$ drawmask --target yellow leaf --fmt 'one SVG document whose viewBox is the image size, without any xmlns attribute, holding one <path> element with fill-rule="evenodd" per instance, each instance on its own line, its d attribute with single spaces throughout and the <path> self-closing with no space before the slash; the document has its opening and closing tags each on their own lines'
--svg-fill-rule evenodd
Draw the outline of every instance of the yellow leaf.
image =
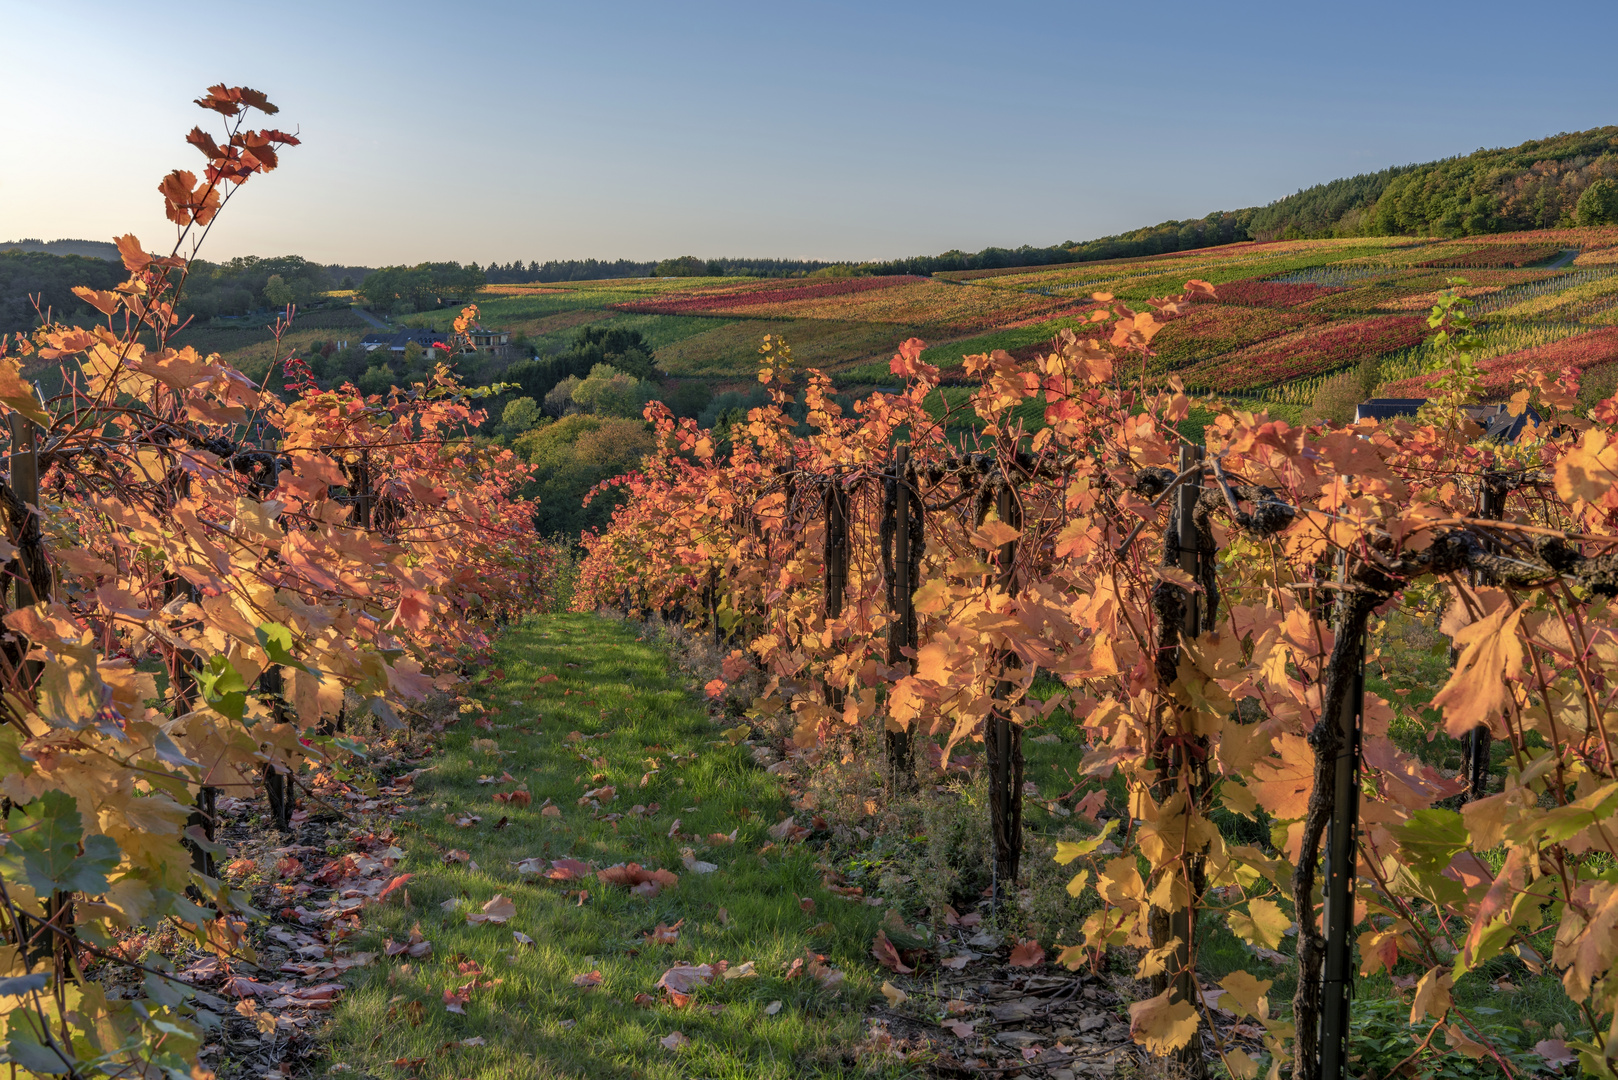
<svg viewBox="0 0 1618 1080">
<path fill-rule="evenodd" d="M 1256 821 L 1257 802 L 1250 790 L 1233 779 L 1227 779 L 1220 785 L 1220 799 L 1228 810 Z"/>
<path fill-rule="evenodd" d="M 1226 1052 L 1224 1060 L 1229 1071 L 1236 1080 L 1253 1080 L 1258 1074 L 1258 1064 L 1244 1051 L 1238 1048 L 1232 1048 Z"/>
<path fill-rule="evenodd" d="M 1427 972 L 1417 984 L 1409 1021 L 1412 1025 L 1420 1023 L 1425 1015 L 1439 1020 L 1448 1013 L 1451 1005 L 1450 988 L 1453 981 L 1450 972 L 1443 967 L 1434 967 Z"/>
<path fill-rule="evenodd" d="M 1570 503 L 1578 498 L 1597 503 L 1618 484 L 1618 442 L 1610 442 L 1604 429 L 1593 427 L 1585 432 L 1582 444 L 1557 461 L 1554 476 L 1557 494 Z"/>
<path fill-rule="evenodd" d="M 886 722 L 888 730 L 903 731 L 908 730 L 911 722 L 919 715 L 923 701 L 917 689 L 915 678 L 908 676 L 899 680 L 890 691 L 888 699 L 888 714 Z"/>
<path fill-rule="evenodd" d="M 1198 1031 L 1198 1016 L 1193 1006 L 1187 1000 L 1171 1001 L 1172 990 L 1165 990 L 1162 994 L 1130 1005 L 1131 1034 L 1137 1044 L 1144 1045 L 1152 1054 L 1162 1056 L 1188 1044 Z"/>
<path fill-rule="evenodd" d="M 1489 1051 L 1487 1047 L 1466 1035 L 1457 1024 L 1449 1024 L 1445 1032 L 1446 1041 L 1451 1048 L 1472 1059 L 1480 1059 L 1488 1055 Z"/>
<path fill-rule="evenodd" d="M 925 583 L 913 593 L 912 602 L 914 610 L 919 614 L 935 614 L 943 610 L 948 604 L 951 590 L 947 581 L 942 578 L 936 578 Z"/>
<path fill-rule="evenodd" d="M 1457 738 L 1506 710 L 1512 699 L 1512 691 L 1505 679 L 1522 674 L 1524 653 L 1517 631 L 1522 608 L 1502 605 L 1487 617 L 1463 628 L 1455 635 L 1454 642 L 1461 652 L 1448 682 L 1433 698 L 1431 704 L 1444 710 L 1446 732 Z"/>
<path fill-rule="evenodd" d="M 944 644 L 933 642 L 923 646 L 917 651 L 915 672 L 917 679 L 943 685 L 948 679 L 948 671 L 949 650 Z"/>
<path fill-rule="evenodd" d="M 1261 1018 L 1267 1015 L 1268 1009 L 1264 1001 L 1267 991 L 1273 985 L 1273 980 L 1260 980 L 1245 970 L 1236 970 L 1227 975 L 1219 984 L 1229 995 L 1233 1003 L 1239 1005 L 1246 1014 Z"/>
<path fill-rule="evenodd" d="M 881 992 L 887 1000 L 890 1007 L 896 1007 L 908 1000 L 908 993 L 896 987 L 889 981 L 885 980 L 880 988 Z"/>
<path fill-rule="evenodd" d="M 1253 767 L 1248 785 L 1258 803 L 1279 820 L 1299 820 L 1306 815 L 1309 796 L 1312 790 L 1315 761 L 1313 750 L 1304 738 L 1284 732 L 1275 743 L 1281 758 L 1267 757 L 1259 760 Z"/>
<path fill-rule="evenodd" d="M 972 536 L 972 542 L 976 546 L 991 550 L 1013 541 L 1021 535 L 1020 531 L 1003 522 L 996 520 L 988 520 Z"/>
<path fill-rule="evenodd" d="M 1177 949 L 1183 944 L 1182 939 L 1177 936 L 1144 954 L 1137 968 L 1137 978 L 1144 979 L 1151 978 L 1169 970 L 1171 962 Z"/>
<path fill-rule="evenodd" d="M 1090 871 L 1086 869 L 1076 874 L 1067 885 L 1066 890 L 1071 897 L 1079 899 L 1088 882 Z"/>
<path fill-rule="evenodd" d="M 1292 925 L 1292 920 L 1271 900 L 1255 899 L 1249 902 L 1249 913 L 1232 912 L 1228 919 L 1231 930 L 1248 943 L 1271 949 L 1278 949 L 1286 930 Z"/>
<path fill-rule="evenodd" d="M 1060 865 L 1067 865 L 1077 858 L 1090 854 L 1099 848 L 1105 839 L 1118 825 L 1118 818 L 1113 818 L 1108 820 L 1100 832 L 1095 836 L 1082 841 L 1058 841 L 1057 851 L 1053 859 Z"/>
</svg>

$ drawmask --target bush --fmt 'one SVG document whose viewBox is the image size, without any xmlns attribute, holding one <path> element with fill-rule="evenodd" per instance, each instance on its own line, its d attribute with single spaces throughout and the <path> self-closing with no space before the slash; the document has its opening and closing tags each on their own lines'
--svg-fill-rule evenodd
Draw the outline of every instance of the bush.
<svg viewBox="0 0 1618 1080">
<path fill-rule="evenodd" d="M 1604 178 L 1591 183 L 1580 196 L 1576 205 L 1575 216 L 1578 226 L 1590 226 L 1618 224 L 1618 181 Z"/>
<path fill-rule="evenodd" d="M 529 431 L 538 425 L 544 419 L 539 406 L 532 397 L 521 397 L 507 404 L 503 411 L 497 432 L 510 438 L 515 438 Z"/>
<path fill-rule="evenodd" d="M 622 497 L 616 489 L 598 494 L 586 508 L 583 497 L 600 482 L 639 467 L 642 456 L 653 449 L 653 435 L 643 421 L 599 417 L 576 413 L 517 437 L 512 447 L 526 460 L 540 467 L 523 494 L 540 499 L 535 519 L 541 532 L 576 536 L 587 528 L 605 526 Z"/>
</svg>

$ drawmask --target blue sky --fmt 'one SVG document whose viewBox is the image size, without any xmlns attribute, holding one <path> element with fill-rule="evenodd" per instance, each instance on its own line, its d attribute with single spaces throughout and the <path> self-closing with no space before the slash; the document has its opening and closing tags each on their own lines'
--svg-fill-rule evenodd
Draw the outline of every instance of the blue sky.
<svg viewBox="0 0 1618 1080">
<path fill-rule="evenodd" d="M 154 185 L 166 170 L 201 162 L 181 137 L 206 115 L 189 102 L 215 80 L 256 86 L 283 107 L 275 122 L 305 138 L 275 173 L 250 183 L 213 232 L 205 257 L 292 253 L 342 263 L 737 255 L 860 259 L 1087 239 L 1142 225 L 1263 203 L 1338 176 L 1618 122 L 1618 5 L 1611 3 L 1198 4 L 988 3 L 546 3 L 444 2 L 219 4 L 173 10 L 78 0 L 0 0 L 8 41 L 39 47 L 7 50 L 7 93 L 0 111 L 0 238 L 106 237 L 132 230 L 155 247 L 170 233 Z"/>
</svg>

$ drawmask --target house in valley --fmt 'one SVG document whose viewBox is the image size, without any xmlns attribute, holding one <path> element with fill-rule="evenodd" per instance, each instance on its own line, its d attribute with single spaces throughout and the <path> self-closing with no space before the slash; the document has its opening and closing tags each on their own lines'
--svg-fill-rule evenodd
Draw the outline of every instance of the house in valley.
<svg viewBox="0 0 1618 1080">
<path fill-rule="evenodd" d="M 408 346 L 413 343 L 423 349 L 436 348 L 448 352 L 448 335 L 439 332 L 427 330 L 407 330 L 389 334 L 368 334 L 361 340 L 361 346 L 367 353 L 386 348 L 396 356 L 402 355 Z"/>
</svg>

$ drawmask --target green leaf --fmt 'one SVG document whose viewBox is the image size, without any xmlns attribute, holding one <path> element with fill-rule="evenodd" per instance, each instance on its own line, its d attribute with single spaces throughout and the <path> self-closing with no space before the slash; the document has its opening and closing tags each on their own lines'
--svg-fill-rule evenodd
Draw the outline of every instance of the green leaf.
<svg viewBox="0 0 1618 1080">
<path fill-rule="evenodd" d="M 291 630 L 282 624 L 268 621 L 255 629 L 255 636 L 272 664 L 290 667 L 310 674 L 314 673 L 312 669 L 291 654 L 293 643 Z"/>
<path fill-rule="evenodd" d="M 0 978 L 0 995 L 9 996 L 14 996 L 43 989 L 49 982 L 49 976 L 42 971 L 24 975 Z"/>
<path fill-rule="evenodd" d="M 29 1010 L 19 1009 L 9 1014 L 6 1048 L 7 1055 L 13 1063 L 33 1072 L 46 1075 L 57 1075 L 72 1072 L 77 1063 L 71 1059 L 64 1061 L 62 1053 L 43 1045 L 37 1016 Z"/>
<path fill-rule="evenodd" d="M 209 659 L 207 668 L 194 670 L 193 674 L 200 687 L 209 706 L 222 715 L 238 722 L 243 722 L 246 707 L 247 687 L 240 675 L 224 655 L 215 655 Z"/>
<path fill-rule="evenodd" d="M 64 792 L 51 790 L 21 809 L 22 822 L 11 831 L 6 849 L 0 855 L 0 873 L 13 880 L 26 881 L 41 897 L 55 891 L 101 894 L 107 890 L 107 877 L 118 865 L 122 852 L 111 838 L 100 834 L 85 837 L 82 819 L 74 799 Z"/>
<path fill-rule="evenodd" d="M 1439 809 L 1423 809 L 1413 813 L 1407 821 L 1392 829 L 1410 865 L 1419 870 L 1440 871 L 1448 867 L 1456 853 L 1466 848 L 1470 837 L 1462 817 L 1457 811 Z"/>
</svg>

